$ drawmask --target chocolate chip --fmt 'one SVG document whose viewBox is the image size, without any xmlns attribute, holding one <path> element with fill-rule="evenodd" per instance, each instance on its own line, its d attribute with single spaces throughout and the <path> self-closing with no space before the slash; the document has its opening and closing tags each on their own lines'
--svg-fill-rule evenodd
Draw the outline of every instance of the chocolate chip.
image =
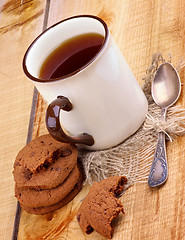
<svg viewBox="0 0 185 240">
<path fill-rule="evenodd" d="M 55 167 L 56 172 L 57 171 L 61 171 L 61 168 L 59 167 Z"/>
<path fill-rule="evenodd" d="M 72 151 L 71 150 L 67 148 L 68 149 L 62 150 L 61 155 L 61 156 L 65 157 L 71 155 L 72 153 Z"/>
<path fill-rule="evenodd" d="M 30 180 L 32 178 L 32 174 L 33 174 L 29 169 L 25 168 L 23 174 L 24 172 L 24 178 L 25 176 L 26 180 Z"/>
<path fill-rule="evenodd" d="M 89 234 L 93 232 L 93 227 L 92 229 L 91 225 L 88 225 L 86 229 L 86 234 Z"/>
</svg>

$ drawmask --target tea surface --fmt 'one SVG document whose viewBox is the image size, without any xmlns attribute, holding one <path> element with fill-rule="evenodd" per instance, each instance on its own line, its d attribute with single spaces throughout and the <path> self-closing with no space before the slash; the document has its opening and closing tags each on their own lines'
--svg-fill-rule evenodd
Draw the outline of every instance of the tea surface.
<svg viewBox="0 0 185 240">
<path fill-rule="evenodd" d="M 72 73 L 82 68 L 92 59 L 93 59 L 103 44 L 104 38 L 102 35 L 95 33 L 86 33 L 88 34 L 84 34 L 76 36 L 65 41 L 54 50 L 45 60 L 41 68 L 39 77 L 42 79 L 53 79 L 62 77 Z"/>
</svg>

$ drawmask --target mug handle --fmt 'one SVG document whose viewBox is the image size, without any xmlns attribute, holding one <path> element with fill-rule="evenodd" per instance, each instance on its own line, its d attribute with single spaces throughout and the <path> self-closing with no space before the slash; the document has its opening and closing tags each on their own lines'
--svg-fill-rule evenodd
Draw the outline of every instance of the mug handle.
<svg viewBox="0 0 185 240">
<path fill-rule="evenodd" d="M 58 96 L 55 100 L 50 103 L 48 107 L 46 112 L 46 116 L 45 120 L 46 122 L 46 126 L 51 136 L 55 139 L 62 142 L 69 142 L 83 144 L 90 146 L 91 146 L 94 144 L 94 140 L 92 136 L 86 133 L 83 133 L 77 136 L 70 136 L 65 133 L 62 128 L 60 124 L 59 118 L 61 109 L 65 111 L 69 111 L 73 108 L 71 103 L 67 97 L 62 96 Z"/>
</svg>

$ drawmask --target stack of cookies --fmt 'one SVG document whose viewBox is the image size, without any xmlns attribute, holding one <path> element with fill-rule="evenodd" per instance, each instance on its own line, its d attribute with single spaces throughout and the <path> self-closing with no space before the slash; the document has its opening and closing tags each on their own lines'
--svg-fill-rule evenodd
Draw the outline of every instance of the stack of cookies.
<svg viewBox="0 0 185 240">
<path fill-rule="evenodd" d="M 72 200 L 82 188 L 83 176 L 83 170 L 77 160 L 78 151 L 74 144 L 62 143 L 55 140 L 48 134 L 46 134 L 33 140 L 22 149 L 18 154 L 15 161 L 13 174 L 15 182 L 15 194 L 22 208 L 29 213 L 38 214 L 45 214 L 60 208 Z"/>
</svg>

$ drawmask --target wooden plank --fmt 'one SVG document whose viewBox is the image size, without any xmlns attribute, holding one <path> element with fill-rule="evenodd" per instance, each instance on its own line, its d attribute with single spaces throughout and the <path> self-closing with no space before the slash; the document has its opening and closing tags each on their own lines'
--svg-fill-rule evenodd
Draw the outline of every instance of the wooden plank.
<svg viewBox="0 0 185 240">
<path fill-rule="evenodd" d="M 183 13 L 185 9 L 185 4 L 181 1 L 153 1 L 148 2 L 142 0 L 136 1 L 78 1 L 69 0 L 71 1 L 52 1 L 50 7 L 50 13 L 48 23 L 50 25 L 64 18 L 78 14 L 92 14 L 97 15 L 106 21 L 117 43 L 124 55 L 139 82 L 142 83 L 142 79 L 154 53 L 161 51 L 167 58 L 169 53 L 172 54 L 172 60 L 174 64 L 178 63 L 184 53 L 184 21 Z M 184 187 L 182 184 L 185 175 L 184 171 L 185 165 L 181 160 L 184 156 L 184 150 L 182 150 L 185 139 L 180 137 L 177 141 L 168 144 L 168 154 L 170 175 L 167 183 L 160 189 L 150 190 L 146 183 L 142 184 L 136 184 L 128 189 L 121 199 L 125 208 L 126 215 L 118 219 L 113 239 L 183 239 L 185 236 L 185 231 L 183 227 L 184 217 Z M 94 239 L 103 239 L 100 235 L 95 232 L 88 236 L 81 233 L 75 218 L 75 214 L 81 199 L 85 196 L 89 188 L 84 188 L 82 192 L 69 204 L 63 208 L 46 217 L 32 216 L 24 213 L 22 217 L 22 222 L 20 230 L 21 235 L 20 239 L 26 239 L 26 235 L 30 239 L 40 238 L 59 239 L 78 239 Z M 37 118 L 34 130 L 35 137 L 45 132 L 44 119 L 45 105 L 41 97 L 39 107 L 36 117 Z M 184 106 L 183 91 L 180 102 Z M 184 76 L 182 70 L 181 77 L 182 83 L 184 80 Z"/>
<path fill-rule="evenodd" d="M 181 1 L 178 3 L 182 5 L 180 9 L 178 5 L 175 1 L 168 2 L 162 1 L 146 3 L 146 1 L 137 1 L 137 4 L 130 1 L 95 1 L 78 1 L 78 6 L 76 1 L 63 1 L 60 3 L 57 1 L 52 1 L 50 8 L 49 26 L 50 25 L 66 17 L 77 14 L 94 14 L 103 18 L 108 24 L 114 37 L 140 83 L 147 67 L 151 60 L 152 54 L 159 51 L 166 55 L 170 52 L 173 57 L 173 61 L 176 65 L 183 53 L 183 24 L 182 17 L 184 6 Z M 184 165 L 179 161 L 184 155 L 182 148 L 185 138 L 181 138 L 172 144 L 168 144 L 168 154 L 170 175 L 167 184 L 159 190 L 152 190 L 148 188 L 147 184 L 139 184 L 135 185 L 128 190 L 122 198 L 122 201 L 125 207 L 126 215 L 118 220 L 119 226 L 116 227 L 115 232 L 114 239 L 183 239 L 184 235 L 183 225 L 184 215 L 183 209 L 184 203 L 183 197 L 184 189 L 181 183 L 184 178 Z M 43 229 L 38 236 L 31 234 L 30 227 L 32 220 L 26 213 L 23 217 L 24 223 L 24 236 L 29 233 L 30 239 L 34 239 L 34 236 L 45 238 L 48 236 L 51 239 L 76 239 L 76 235 L 80 239 L 103 239 L 97 233 L 87 236 L 83 235 L 79 230 L 78 225 L 74 217 L 76 210 L 76 204 L 84 195 L 85 188 L 74 201 L 64 208 L 56 212 L 48 218 L 34 217 L 34 227 L 31 232 L 37 233 L 39 229 Z M 44 116 L 44 111 L 38 111 L 39 116 L 37 120 L 41 123 Z M 38 124 L 36 129 L 42 133 L 45 127 L 41 124 Z M 184 105 L 183 96 L 180 101 Z M 184 79 L 182 73 L 181 75 L 182 82 Z"/>
<path fill-rule="evenodd" d="M 184 57 L 184 22 L 185 3 L 180 0 L 173 0 L 169 1 L 163 0 L 151 1 L 137 0 L 139 1 L 104 0 L 100 1 L 88 0 L 84 1 L 80 0 L 61 1 L 53 0 L 50 4 L 50 12 L 48 22 L 48 26 L 64 18 L 78 14 L 92 14 L 97 15 L 106 21 L 110 29 L 112 34 L 136 77 L 140 84 L 142 84 L 142 78 L 145 74 L 146 69 L 150 63 L 153 54 L 160 51 L 165 56 L 172 53 L 172 61 L 174 65 L 178 64 L 179 60 Z M 171 239 L 175 240 L 180 239 L 185 239 L 184 221 L 185 219 L 185 204 L 184 199 L 185 189 L 184 185 L 185 175 L 185 164 L 182 160 L 185 155 L 185 151 L 183 147 L 185 143 L 185 137 L 178 139 L 172 143 L 168 143 L 167 148 L 170 175 L 167 182 L 161 189 L 149 189 L 146 183 L 141 184 L 136 184 L 128 189 L 121 199 L 126 211 L 125 216 L 120 216 L 117 222 L 113 239 L 135 239 L 140 239 L 144 240 L 157 239 L 166 240 Z M 84 235 L 79 228 L 75 215 L 81 201 L 88 191 L 87 185 L 76 198 L 69 204 L 63 208 L 51 214 L 43 216 L 35 216 L 22 212 L 19 234 L 19 239 L 66 239 L 70 240 L 79 239 L 105 239 L 95 232 L 90 235 Z M 39 97 L 33 133 L 33 137 L 40 135 L 46 132 L 44 120 L 46 105 L 41 97 Z M 179 103 L 185 106 L 184 90 L 183 88 Z M 180 74 L 182 83 L 184 81 L 184 71 L 182 70 Z"/>
<path fill-rule="evenodd" d="M 43 19 L 44 15 L 45 1 L 25 1 L 21 6 L 21 0 L 14 0 L 6 1 L 4 0 L 0 2 L 0 53 L 1 57 L 0 70 L 0 89 L 1 101 L 0 110 L 1 114 L 0 121 L 0 150 L 1 154 L 0 159 L 0 165 L 1 169 L 0 178 L 1 183 L 0 186 L 0 216 L 0 239 L 10 239 L 12 235 L 17 201 L 14 195 L 14 183 L 12 173 L 14 160 L 17 153 L 26 143 L 28 127 L 33 91 L 33 84 L 27 80 L 22 71 L 22 59 L 25 51 L 33 39 L 42 31 Z"/>
</svg>

